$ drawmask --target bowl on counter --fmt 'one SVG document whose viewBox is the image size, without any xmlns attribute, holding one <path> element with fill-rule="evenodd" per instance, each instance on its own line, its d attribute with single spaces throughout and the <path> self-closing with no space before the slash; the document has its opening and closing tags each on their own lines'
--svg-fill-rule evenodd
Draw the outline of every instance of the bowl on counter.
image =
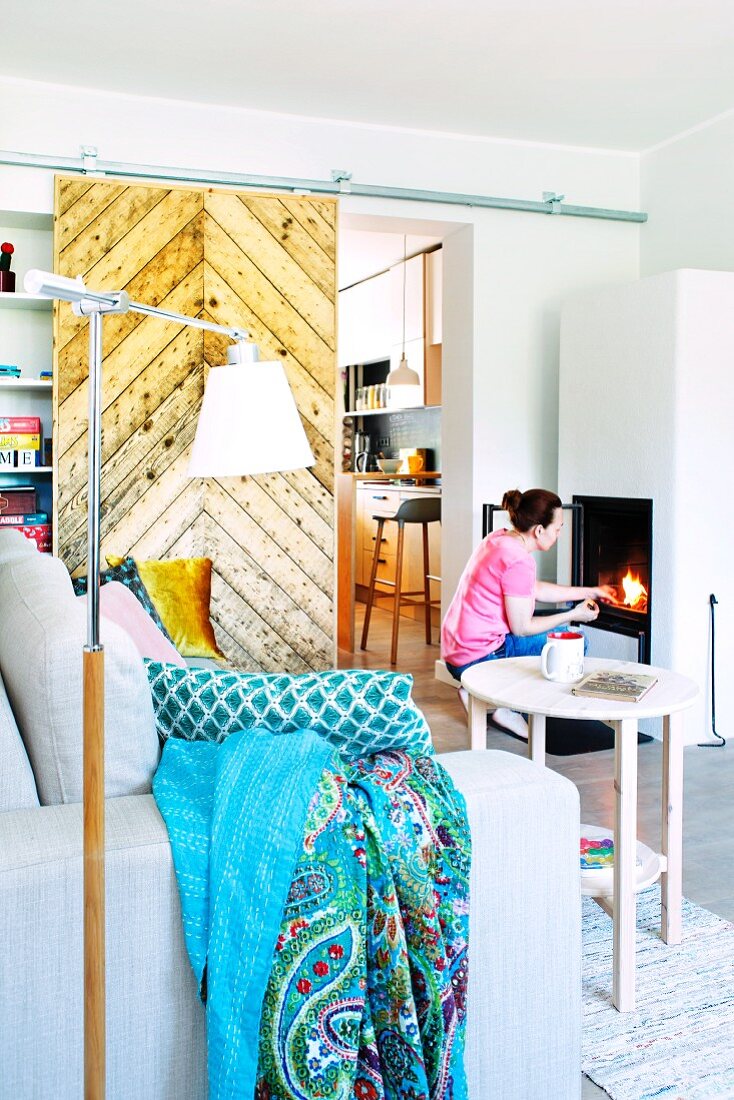
<svg viewBox="0 0 734 1100">
<path fill-rule="evenodd" d="M 381 458 L 376 460 L 379 471 L 386 474 L 393 474 L 397 473 L 401 465 L 401 458 L 385 459 Z"/>
</svg>

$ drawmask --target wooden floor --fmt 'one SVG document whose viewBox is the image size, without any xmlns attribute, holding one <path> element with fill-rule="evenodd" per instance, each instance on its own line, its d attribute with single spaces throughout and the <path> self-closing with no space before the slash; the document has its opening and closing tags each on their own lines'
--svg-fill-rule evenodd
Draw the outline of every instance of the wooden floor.
<svg viewBox="0 0 734 1100">
<path fill-rule="evenodd" d="M 734 727 L 727 729 L 728 715 L 718 724 L 725 737 L 731 733 L 731 742 L 724 748 L 687 747 L 684 752 L 684 896 L 730 921 L 734 921 L 734 846 L 728 840 L 734 833 Z M 422 626 L 402 618 L 397 670 L 414 674 L 414 697 L 429 722 L 437 752 L 449 752 L 469 748 L 466 716 L 455 689 L 435 680 L 433 668 L 439 653 L 438 645 L 425 646 Z M 573 780 L 580 792 L 582 821 L 611 827 L 613 823 L 613 750 L 566 757 L 547 756 L 547 766 Z M 658 741 L 640 746 L 638 760 L 638 838 L 657 851 L 660 846 L 661 763 L 662 747 Z M 391 616 L 385 611 L 374 611 L 368 652 L 339 653 L 339 667 L 389 668 Z M 490 728 L 486 747 L 526 755 L 526 744 Z M 588 1080 L 584 1079 L 583 1100 L 607 1095 Z M 364 608 L 357 604 L 357 634 L 359 638 Z"/>
</svg>

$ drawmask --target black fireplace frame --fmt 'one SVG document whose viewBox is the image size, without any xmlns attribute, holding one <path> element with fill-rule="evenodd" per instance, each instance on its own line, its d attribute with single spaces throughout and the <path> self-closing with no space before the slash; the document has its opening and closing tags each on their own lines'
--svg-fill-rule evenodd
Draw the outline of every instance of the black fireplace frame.
<svg viewBox="0 0 734 1100">
<path fill-rule="evenodd" d="M 562 503 L 563 510 L 571 512 L 572 545 L 571 584 L 576 587 L 585 585 L 583 566 L 585 541 L 588 536 L 588 527 L 584 521 L 584 506 L 591 506 L 600 511 L 646 512 L 648 518 L 647 529 L 649 574 L 647 611 L 642 613 L 601 603 L 599 617 L 590 625 L 595 629 L 635 638 L 638 645 L 638 663 L 651 665 L 652 610 L 653 501 L 649 498 L 626 498 L 573 494 L 572 503 Z M 484 538 L 494 529 L 494 513 L 507 511 L 497 504 L 483 504 L 482 529 Z"/>
</svg>

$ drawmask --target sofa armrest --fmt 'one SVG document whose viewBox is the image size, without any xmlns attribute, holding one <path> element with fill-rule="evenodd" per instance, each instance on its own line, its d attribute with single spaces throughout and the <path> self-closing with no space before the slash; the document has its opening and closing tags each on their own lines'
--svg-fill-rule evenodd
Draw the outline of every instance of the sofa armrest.
<svg viewBox="0 0 734 1100">
<path fill-rule="evenodd" d="M 169 1100 L 206 1096 L 206 1050 L 204 1012 L 197 996 L 196 982 L 185 951 L 179 900 L 166 828 L 150 794 L 111 799 L 106 802 L 106 903 L 107 1095 L 110 1100 L 134 1096 Z M 79 803 L 0 813 L 0 1098 L 75 1098 L 83 1094 L 83 999 L 82 808 Z"/>
<path fill-rule="evenodd" d="M 468 1016 L 466 1062 L 471 1099 L 507 1100 L 574 1100 L 581 1095 L 581 913 L 579 858 L 580 813 L 578 791 L 570 781 L 519 756 L 500 750 L 445 754 L 439 758 L 466 800 L 472 837 Z"/>
</svg>

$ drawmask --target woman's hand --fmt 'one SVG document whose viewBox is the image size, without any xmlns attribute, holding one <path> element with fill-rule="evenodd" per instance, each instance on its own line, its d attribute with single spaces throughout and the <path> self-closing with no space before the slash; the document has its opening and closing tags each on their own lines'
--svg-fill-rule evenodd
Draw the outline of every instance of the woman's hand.
<svg viewBox="0 0 734 1100">
<path fill-rule="evenodd" d="M 617 591 L 614 585 L 603 585 L 598 587 L 589 589 L 588 595 L 593 600 L 601 600 L 604 602 L 617 602 Z"/>
<path fill-rule="evenodd" d="M 586 599 L 577 604 L 570 616 L 571 621 L 578 622 L 592 622 L 599 616 L 599 606 L 592 600 Z"/>
</svg>

